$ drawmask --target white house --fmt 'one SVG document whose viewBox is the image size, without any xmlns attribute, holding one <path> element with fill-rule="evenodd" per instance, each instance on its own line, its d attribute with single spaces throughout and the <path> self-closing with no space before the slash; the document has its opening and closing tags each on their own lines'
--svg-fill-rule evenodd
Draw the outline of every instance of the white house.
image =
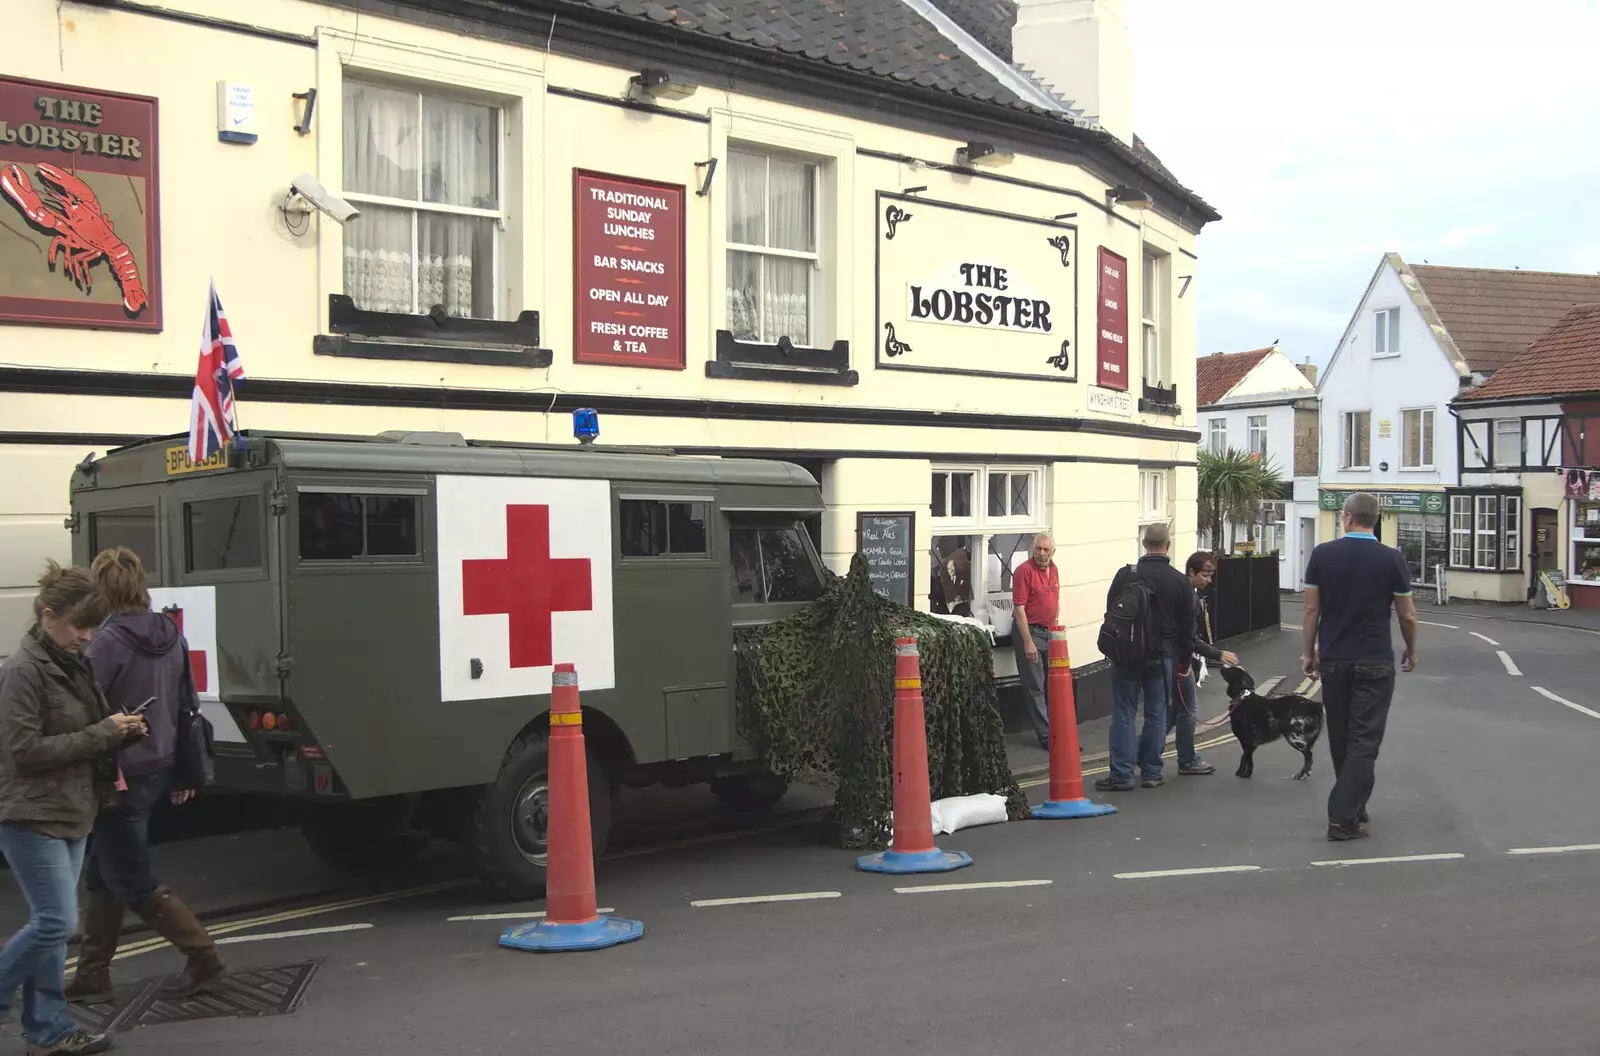
<svg viewBox="0 0 1600 1056">
<path fill-rule="evenodd" d="M 1384 509 L 1377 535 L 1405 553 L 1417 583 L 1436 584 L 1437 568 L 1451 563 L 1448 491 L 1458 485 L 1460 464 L 1458 434 L 1448 406 L 1464 389 L 1514 358 L 1577 303 L 1600 300 L 1600 276 L 1412 265 L 1388 252 L 1377 267 L 1318 386 L 1322 413 L 1319 541 L 1333 538 L 1341 531 L 1336 513 L 1349 491 L 1376 492 Z"/>
<path fill-rule="evenodd" d="M 1277 551 L 1281 562 L 1280 586 L 1299 590 L 1305 562 L 1316 540 L 1318 437 L 1315 367 L 1308 363 L 1297 366 L 1275 346 L 1247 352 L 1209 355 L 1197 359 L 1197 400 L 1201 446 L 1216 454 L 1231 448 L 1251 451 L 1274 465 L 1292 487 L 1285 496 L 1265 502 L 1256 535 L 1258 553 Z M 1246 537 L 1245 525 L 1224 525 L 1225 545 L 1230 546 Z M 1207 538 L 1204 545 L 1213 546 L 1215 542 Z"/>
</svg>

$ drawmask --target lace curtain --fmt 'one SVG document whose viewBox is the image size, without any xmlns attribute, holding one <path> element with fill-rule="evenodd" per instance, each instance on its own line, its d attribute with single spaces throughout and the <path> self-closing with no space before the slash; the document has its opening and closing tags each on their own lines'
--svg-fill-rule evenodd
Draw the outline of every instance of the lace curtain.
<svg viewBox="0 0 1600 1056">
<path fill-rule="evenodd" d="M 753 247 L 768 247 L 815 254 L 815 166 L 796 161 L 730 151 L 729 170 L 728 242 Z M 811 279 L 815 265 L 811 259 L 769 255 L 758 252 L 729 249 L 727 265 L 727 317 L 729 329 L 739 340 L 773 342 L 784 335 L 797 345 L 810 345 Z"/>
<path fill-rule="evenodd" d="M 480 209 L 498 209 L 495 109 L 486 106 L 431 98 L 390 88 L 346 82 L 344 100 L 344 186 L 352 194 Z M 494 317 L 493 265 L 495 220 L 361 202 L 361 214 L 344 227 L 345 292 L 364 310 L 423 314 L 439 303 L 450 316 Z"/>
</svg>

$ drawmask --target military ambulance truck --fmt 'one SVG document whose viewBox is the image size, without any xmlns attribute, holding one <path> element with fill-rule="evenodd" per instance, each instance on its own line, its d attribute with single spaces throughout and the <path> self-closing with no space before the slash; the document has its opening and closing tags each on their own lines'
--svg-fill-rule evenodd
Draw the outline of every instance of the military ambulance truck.
<svg viewBox="0 0 1600 1056">
<path fill-rule="evenodd" d="M 248 432 L 203 465 L 189 461 L 185 436 L 148 439 L 78 465 L 71 486 L 73 559 L 86 564 L 101 549 L 124 544 L 139 553 L 151 577 L 153 607 L 169 612 L 185 631 L 202 708 L 215 728 L 217 791 L 287 798 L 303 808 L 303 832 L 318 856 L 345 869 L 372 871 L 403 863 L 432 834 L 461 841 L 484 882 L 510 898 L 543 893 L 548 809 L 546 736 L 553 664 L 573 662 L 580 681 L 596 854 L 605 849 L 614 794 L 622 787 L 707 782 L 722 800 L 745 808 L 770 804 L 786 791 L 736 730 L 734 627 L 781 618 L 818 597 L 824 575 L 804 522 L 823 509 L 819 485 L 794 464 L 589 446 L 475 442 L 447 432 L 348 437 Z"/>
</svg>

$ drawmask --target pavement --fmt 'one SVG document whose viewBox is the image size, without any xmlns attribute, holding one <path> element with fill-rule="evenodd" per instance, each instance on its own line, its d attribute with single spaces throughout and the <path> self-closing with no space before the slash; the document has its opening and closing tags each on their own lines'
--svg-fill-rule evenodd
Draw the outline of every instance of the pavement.
<svg viewBox="0 0 1600 1056">
<path fill-rule="evenodd" d="M 1253 780 L 1231 776 L 1239 754 L 1219 728 L 1206 752 L 1219 771 L 1122 794 L 1090 794 L 1119 813 L 1091 820 L 1007 822 L 939 836 L 940 847 L 970 852 L 975 864 L 954 873 L 891 878 L 863 872 L 804 824 L 721 841 L 649 848 L 602 862 L 596 872 L 600 906 L 645 921 L 643 940 L 598 953 L 537 955 L 498 948 L 501 930 L 542 910 L 541 904 L 497 905 L 468 885 L 337 899 L 221 924 L 226 956 L 242 969 L 320 959 L 305 1002 L 294 1014 L 145 1026 L 119 1034 L 117 1052 L 188 1056 L 298 1052 L 390 1055 L 480 1053 L 822 1054 L 1046 1052 L 1228 1054 L 1286 1049 L 1301 1054 L 1590 1054 L 1600 1051 L 1600 928 L 1588 903 L 1600 874 L 1599 706 L 1590 638 L 1520 621 L 1470 619 L 1450 608 L 1424 611 L 1418 671 L 1401 675 L 1372 801 L 1371 838 L 1337 845 L 1323 838 L 1331 770 L 1322 744 L 1310 780 L 1292 781 L 1300 756 L 1281 743 L 1260 748 Z M 1253 676 L 1298 688 L 1299 608 L 1284 604 L 1284 631 L 1235 648 Z M 180 962 L 169 947 L 130 946 L 113 969 L 122 980 L 173 971 Z M 1221 685 L 1203 690 L 1203 708 L 1218 713 Z M 1023 782 L 1040 799 L 1045 779 L 1035 773 Z M 1105 742 L 1085 724 L 1087 755 Z"/>
</svg>

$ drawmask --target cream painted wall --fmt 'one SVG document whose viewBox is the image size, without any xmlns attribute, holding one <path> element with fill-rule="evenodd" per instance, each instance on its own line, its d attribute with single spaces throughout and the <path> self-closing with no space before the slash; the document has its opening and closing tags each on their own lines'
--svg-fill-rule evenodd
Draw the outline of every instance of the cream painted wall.
<svg viewBox="0 0 1600 1056">
<path fill-rule="evenodd" d="M 824 559 L 829 568 L 844 575 L 855 553 L 857 514 L 864 511 L 893 512 L 909 511 L 915 514 L 914 560 L 912 571 L 912 593 L 914 606 L 926 611 L 929 600 L 929 558 L 932 536 L 929 501 L 932 464 L 928 460 L 912 458 L 888 459 L 853 458 L 836 460 L 824 473 L 823 496 L 829 508 L 823 519 Z"/>
</svg>

